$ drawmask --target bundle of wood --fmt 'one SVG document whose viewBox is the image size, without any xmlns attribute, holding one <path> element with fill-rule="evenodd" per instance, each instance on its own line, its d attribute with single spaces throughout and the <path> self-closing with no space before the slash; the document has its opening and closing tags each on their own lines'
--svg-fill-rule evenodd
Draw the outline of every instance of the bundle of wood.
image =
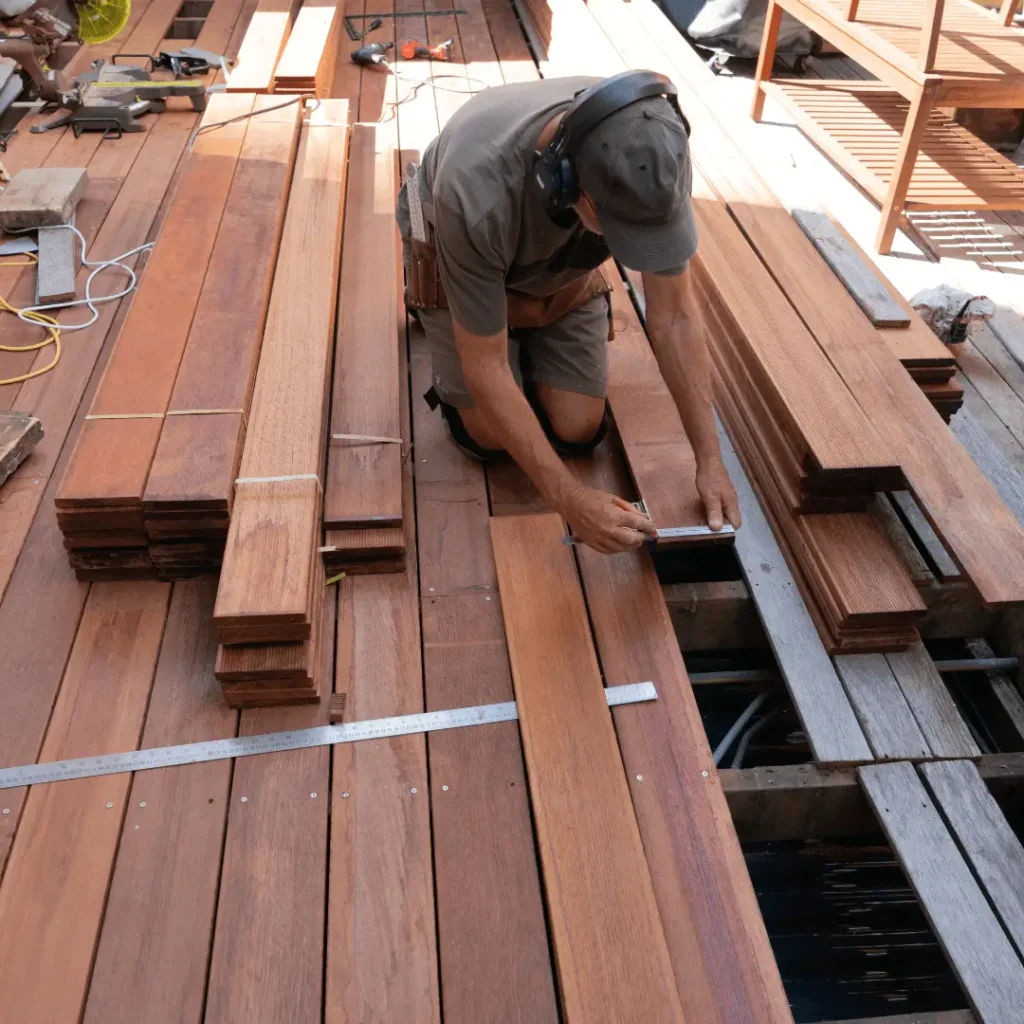
<svg viewBox="0 0 1024 1024">
<path fill-rule="evenodd" d="M 336 52 L 337 33 L 342 22 L 342 12 L 334 0 L 305 0 L 297 15 L 289 37 L 273 74 L 273 92 L 278 93 L 311 93 L 321 97 L 329 93 L 333 76 Z"/>
<path fill-rule="evenodd" d="M 345 193 L 349 133 L 347 101 L 324 100 L 311 114 L 301 137 L 270 302 L 214 614 L 220 647 L 216 671 L 230 705 L 245 706 L 315 700 L 320 690 L 321 613 L 324 585 L 319 553 L 322 512 L 322 477 Z"/>
<path fill-rule="evenodd" d="M 343 244 L 327 470 L 324 498 L 325 545 L 322 552 L 328 573 L 400 572 L 404 567 L 406 546 L 403 522 L 402 464 L 410 449 L 401 429 L 399 348 L 405 344 L 406 320 L 398 236 L 393 209 L 397 192 L 397 155 L 383 132 L 367 124 L 353 128 L 349 167 L 347 213 Z"/>
<path fill-rule="evenodd" d="M 58 520 L 73 567 L 82 579 L 179 578 L 219 566 L 227 531 L 238 464 L 302 115 L 301 104 L 277 109 L 269 97 L 220 94 L 212 97 L 203 120 L 204 127 L 235 117 L 246 118 L 197 135 L 173 200 L 57 494 Z"/>
</svg>

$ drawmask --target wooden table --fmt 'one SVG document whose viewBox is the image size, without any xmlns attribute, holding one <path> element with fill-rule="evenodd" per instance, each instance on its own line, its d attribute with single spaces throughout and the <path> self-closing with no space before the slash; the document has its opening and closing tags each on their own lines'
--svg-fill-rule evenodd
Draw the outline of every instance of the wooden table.
<svg viewBox="0 0 1024 1024">
<path fill-rule="evenodd" d="M 998 14 L 962 0 L 848 0 L 771 0 L 755 79 L 756 87 L 752 116 L 759 121 L 769 92 L 788 107 L 816 142 L 883 206 L 876 242 L 879 252 L 889 252 L 899 218 L 906 209 L 1024 209 L 1024 171 L 936 111 L 937 107 L 1024 108 L 1024 31 L 1009 27 L 1015 0 L 1007 0 Z M 783 10 L 791 14 L 879 78 L 881 85 L 860 82 L 830 83 L 820 90 L 809 83 L 788 81 L 780 87 L 769 81 Z"/>
</svg>

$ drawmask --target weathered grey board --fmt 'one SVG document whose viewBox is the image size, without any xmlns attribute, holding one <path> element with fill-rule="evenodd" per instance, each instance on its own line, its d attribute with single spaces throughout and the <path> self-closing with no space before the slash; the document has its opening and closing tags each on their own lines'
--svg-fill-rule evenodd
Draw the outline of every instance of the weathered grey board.
<svg viewBox="0 0 1024 1024">
<path fill-rule="evenodd" d="M 74 298 L 76 293 L 76 278 L 78 266 L 77 251 L 77 236 L 63 227 L 40 227 L 38 234 L 38 255 L 36 297 L 37 304 L 46 304 L 67 301 Z"/>
<path fill-rule="evenodd" d="M 979 757 L 981 752 L 922 642 L 917 642 L 905 651 L 886 655 L 886 659 L 927 742 L 933 757 Z"/>
<path fill-rule="evenodd" d="M 87 190 L 88 178 L 85 168 L 57 167 L 23 169 L 15 175 L 0 197 L 0 230 L 13 230 L 61 224 L 69 221 L 78 202 Z"/>
<path fill-rule="evenodd" d="M 1020 954 L 1024 955 L 1024 847 L 1014 833 L 972 762 L 959 760 L 932 762 L 921 766 L 921 774 Z"/>
<path fill-rule="evenodd" d="M 1024 967 L 961 854 L 913 766 L 905 761 L 860 767 L 857 773 L 874 811 L 919 898 L 924 911 L 970 1003 L 983 1024 L 1019 1024 L 1024 1003 Z"/>
<path fill-rule="evenodd" d="M 794 206 L 791 210 L 793 218 L 875 327 L 909 327 L 910 317 L 894 297 L 873 266 L 858 253 L 827 213 L 819 209 L 807 208 L 805 200 L 803 206 Z"/>
<path fill-rule="evenodd" d="M 938 575 L 944 582 L 962 579 L 962 574 L 931 527 L 914 498 L 909 492 L 901 491 L 891 493 L 891 498 L 904 517 L 909 529 L 913 531 L 919 541 L 924 548 Z"/>
<path fill-rule="evenodd" d="M 965 1010 L 944 1011 L 895 1015 L 876 1018 L 862 1018 L 855 1020 L 824 1022 L 822 1024 L 978 1024 L 978 1019 L 972 1012 Z"/>
<path fill-rule="evenodd" d="M 774 536 L 726 433 L 719 422 L 718 427 L 724 463 L 736 488 L 744 523 L 736 535 L 734 549 L 778 664 L 806 733 L 815 759 L 819 763 L 867 762 L 873 760 L 873 755 L 837 673 L 821 641 Z"/>
<path fill-rule="evenodd" d="M 995 737 L 1001 751 L 1024 751 L 1024 697 L 1012 678 L 1003 672 L 988 672 L 983 686 L 988 685 L 992 696 L 992 702 L 989 706 L 995 714 L 989 716 L 989 728 L 996 728 Z M 972 655 L 977 658 L 986 658 L 994 656 L 993 650 L 986 640 L 979 638 L 967 639 L 967 645 Z"/>
<path fill-rule="evenodd" d="M 21 412 L 0 411 L 0 485 L 4 482 L 27 456 L 32 449 L 44 436 L 40 419 Z"/>
<path fill-rule="evenodd" d="M 834 659 L 836 669 L 841 679 L 876 759 L 881 760 L 919 759 L 929 756 L 930 749 L 884 656 L 880 654 L 837 655 Z"/>
</svg>

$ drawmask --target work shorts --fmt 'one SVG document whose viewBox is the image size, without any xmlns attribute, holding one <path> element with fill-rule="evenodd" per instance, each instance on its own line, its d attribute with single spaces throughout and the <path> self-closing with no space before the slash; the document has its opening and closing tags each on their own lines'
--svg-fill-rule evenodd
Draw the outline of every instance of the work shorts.
<svg viewBox="0 0 1024 1024">
<path fill-rule="evenodd" d="M 510 329 L 508 333 L 508 361 L 513 374 L 521 389 L 525 382 L 548 385 L 555 388 L 599 398 L 605 397 L 608 383 L 608 346 L 610 311 L 609 296 L 601 293 L 546 327 Z M 455 340 L 451 315 L 448 310 L 417 310 L 416 315 L 423 327 L 432 359 L 433 386 L 441 401 L 457 409 L 469 409 L 475 405 L 465 381 Z"/>
</svg>

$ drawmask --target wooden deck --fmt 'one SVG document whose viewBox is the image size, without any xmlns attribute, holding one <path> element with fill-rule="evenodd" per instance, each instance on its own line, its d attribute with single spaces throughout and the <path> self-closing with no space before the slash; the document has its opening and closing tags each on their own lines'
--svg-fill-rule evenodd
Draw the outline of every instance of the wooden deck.
<svg viewBox="0 0 1024 1024">
<path fill-rule="evenodd" d="M 562 806 L 557 786 L 540 792 L 531 758 L 569 759 L 558 737 L 502 725 L 56 784 L 0 794 L 0 989 L 4 1021 L 164 1022 L 497 1022 L 597 1024 L 609 1003 L 594 1005 L 592 944 L 612 929 L 643 938 L 635 967 L 679 996 L 679 1012 L 689 1024 L 774 1024 L 790 1014 L 760 918 L 687 675 L 650 558 L 570 554 L 544 518 L 522 538 L 505 538 L 494 561 L 489 519 L 544 508 L 515 467 L 483 468 L 461 457 L 419 397 L 429 385 L 430 363 L 420 332 L 410 327 L 400 366 L 403 436 L 413 440 L 404 468 L 406 569 L 384 575 L 347 577 L 326 590 L 322 622 L 325 670 L 351 721 L 506 700 L 545 702 L 563 681 L 530 673 L 530 647 L 545 624 L 542 607 L 523 599 L 518 572 L 576 592 L 578 640 L 593 669 L 574 696 L 587 727 L 620 771 L 596 781 L 589 808 Z M 215 676 L 214 576 L 179 582 L 78 583 L 61 544 L 53 496 L 128 307 L 125 302 L 69 341 L 57 371 L 0 391 L 0 406 L 40 415 L 47 435 L 0 492 L 0 766 L 271 731 L 325 723 L 328 699 L 316 707 L 234 711 L 225 708 Z M 466 9 L 468 15 L 405 19 L 395 37 L 456 38 L 457 63 L 438 73 L 466 74 L 466 93 L 353 69 L 342 31 L 332 95 L 350 100 L 353 121 L 376 122 L 402 152 L 418 152 L 473 87 L 534 78 L 538 73 L 513 10 L 504 0 L 397 1 L 399 11 Z M 3 158 L 8 167 L 85 163 L 96 185 L 80 208 L 79 224 L 104 256 L 156 236 L 195 115 L 175 111 L 150 120 L 147 133 L 100 145 L 96 136 L 20 134 Z M 1024 522 L 1024 374 L 995 325 L 961 361 L 967 398 L 953 428 L 1016 514 Z M 753 590 L 769 559 L 778 590 L 758 608 L 807 720 L 830 710 L 813 686 L 830 677 L 842 700 L 844 687 L 785 574 L 785 565 L 746 485 L 738 557 Z M 588 865 L 576 847 L 573 816 L 585 812 L 628 834 L 630 900 L 611 907 L 586 935 L 558 929 Z M 137 0 L 121 50 L 158 49 L 180 5 L 162 0 Z M 216 0 L 197 44 L 235 53 L 256 1 Z M 658 706 L 615 709 L 612 730 L 595 701 L 599 670 L 608 685 L 656 677 L 663 691 Z M 605 487 L 628 489 L 622 460 L 608 450 L 580 471 Z M 32 284 L 27 274 L 0 265 L 0 295 L 20 295 Z M 880 830 L 854 781 L 843 793 L 866 829 Z M 934 561 L 921 569 L 945 597 L 959 584 L 946 555 L 947 582 Z M 754 783 L 722 773 L 733 810 L 750 798 Z M 577 963 L 586 987 L 559 992 L 558 973 Z M 0 351 L 0 379 L 27 367 L 26 357 Z M 822 198 L 864 199 L 848 182 L 836 179 Z M 560 870 L 569 873 L 563 902 L 552 905 L 549 885 Z M 866 730 L 861 758 L 880 757 L 882 734 Z M 912 263 L 943 272 L 930 249 L 917 249 Z M 401 67 L 429 83 L 432 68 L 422 62 Z M 619 1024 L 643 1008 L 630 1005 L 606 1019 Z M 347 0 L 347 14 L 371 9 L 370 0 Z M 859 234 L 863 209 L 840 220 Z M 998 769 L 982 757 L 979 772 L 986 782 Z M 995 275 L 1020 272 L 996 259 Z M 755 132 L 797 132 L 766 123 Z"/>
</svg>

